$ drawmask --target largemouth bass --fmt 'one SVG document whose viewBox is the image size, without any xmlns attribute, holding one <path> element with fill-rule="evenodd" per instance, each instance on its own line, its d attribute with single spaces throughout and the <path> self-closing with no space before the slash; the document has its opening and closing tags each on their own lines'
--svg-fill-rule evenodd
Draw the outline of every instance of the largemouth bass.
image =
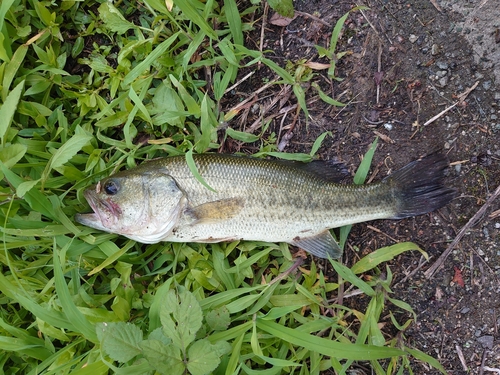
<svg viewBox="0 0 500 375">
<path fill-rule="evenodd" d="M 343 173 L 338 167 L 324 162 L 296 163 L 217 154 L 194 155 L 194 161 L 200 174 L 213 191 L 204 186 L 193 174 L 183 156 L 169 157 L 146 162 L 135 168 L 117 173 L 85 190 L 84 195 L 94 212 L 87 214 L 77 214 L 76 219 L 79 223 L 104 231 L 119 234 L 142 243 L 156 243 L 161 241 L 209 243 L 238 240 L 254 240 L 272 242 L 285 242 L 299 247 L 320 258 L 340 258 L 341 250 L 329 231 L 330 228 L 378 219 L 398 219 L 429 213 L 449 203 L 455 195 L 455 190 L 443 186 L 444 171 L 448 165 L 446 157 L 438 152 L 411 163 L 377 183 L 365 185 L 346 185 L 336 183 Z"/>
</svg>

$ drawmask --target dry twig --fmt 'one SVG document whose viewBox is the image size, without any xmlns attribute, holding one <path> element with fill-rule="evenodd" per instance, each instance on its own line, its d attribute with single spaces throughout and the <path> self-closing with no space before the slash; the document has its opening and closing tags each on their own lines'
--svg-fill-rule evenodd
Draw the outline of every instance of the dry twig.
<svg viewBox="0 0 500 375">
<path fill-rule="evenodd" d="M 484 204 L 468 222 L 462 228 L 455 238 L 443 253 L 433 265 L 425 272 L 425 276 L 429 278 L 433 277 L 438 268 L 441 267 L 444 262 L 451 252 L 460 241 L 468 230 L 478 222 L 480 218 L 484 215 L 486 211 L 493 202 L 500 194 L 500 184 L 494 192 L 486 201 Z"/>
<path fill-rule="evenodd" d="M 441 112 L 427 121 L 424 125 L 425 126 L 429 125 L 430 124 L 436 120 L 441 117 L 450 110 L 460 103 L 464 101 L 469 94 L 476 88 L 479 83 L 479 81 L 477 81 L 473 86 L 469 88 L 463 93 L 457 96 L 459 100 L 452 105 L 446 108 Z"/>
</svg>

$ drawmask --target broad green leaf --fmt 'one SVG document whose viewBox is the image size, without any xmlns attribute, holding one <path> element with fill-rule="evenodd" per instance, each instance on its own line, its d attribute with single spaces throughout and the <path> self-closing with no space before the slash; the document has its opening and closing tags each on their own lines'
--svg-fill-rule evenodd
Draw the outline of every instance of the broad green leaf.
<svg viewBox="0 0 500 375">
<path fill-rule="evenodd" d="M 135 25 L 126 20 L 120 12 L 111 2 L 105 2 L 100 5 L 98 9 L 100 17 L 104 23 L 110 30 L 119 34 L 123 34 L 130 29 L 135 27 Z"/>
<path fill-rule="evenodd" d="M 209 374 L 216 369 L 220 362 L 219 355 L 214 347 L 207 339 L 202 339 L 197 341 L 192 344 L 188 351 L 188 359 L 187 368 L 192 375 L 202 375 Z"/>
<path fill-rule="evenodd" d="M 224 306 L 210 311 L 206 314 L 205 318 L 207 323 L 212 330 L 219 331 L 227 329 L 231 322 L 229 310 Z"/>
<path fill-rule="evenodd" d="M 167 345 L 160 341 L 152 339 L 148 339 L 140 343 L 141 348 L 144 356 L 152 367 L 160 374 L 165 375 L 184 375 L 186 367 L 181 356 L 181 351 L 178 347 L 171 345 Z"/>
<path fill-rule="evenodd" d="M 190 343 L 194 341 L 196 332 L 201 328 L 203 316 L 202 311 L 198 302 L 191 292 L 185 288 L 180 286 L 175 290 L 170 290 L 167 294 L 162 310 L 160 312 L 160 318 L 163 328 L 163 333 L 172 340 L 173 345 L 184 351 Z"/>
<path fill-rule="evenodd" d="M 5 143 L 5 135 L 10 126 L 12 121 L 19 102 L 24 85 L 25 81 L 23 80 L 9 93 L 5 101 L 0 108 L 0 136 L 3 146 Z"/>
<path fill-rule="evenodd" d="M 269 6 L 278 13 L 283 16 L 289 18 L 293 18 L 294 16 L 294 11 L 293 4 L 292 0 L 268 0 Z"/>
<path fill-rule="evenodd" d="M 101 323 L 96 325 L 97 336 L 101 344 L 104 351 L 113 359 L 123 363 L 127 362 L 141 353 L 141 348 L 139 345 L 143 339 L 143 334 L 141 329 L 134 324 L 122 322 L 118 322 L 116 323 Z"/>
</svg>

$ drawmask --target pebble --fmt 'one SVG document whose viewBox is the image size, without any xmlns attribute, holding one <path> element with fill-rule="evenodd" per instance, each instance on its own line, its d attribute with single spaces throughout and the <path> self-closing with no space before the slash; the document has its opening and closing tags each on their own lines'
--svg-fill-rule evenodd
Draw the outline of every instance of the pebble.
<svg viewBox="0 0 500 375">
<path fill-rule="evenodd" d="M 493 120 L 495 120 L 499 117 L 495 114 L 491 114 L 493 115 L 490 115 L 490 119 Z"/>
<path fill-rule="evenodd" d="M 496 100 L 500 100 L 500 92 L 496 92 L 494 95 L 494 99 Z"/>
<path fill-rule="evenodd" d="M 443 77 L 441 78 L 440 78 L 438 82 L 440 83 L 438 84 L 442 87 L 445 87 L 446 86 L 448 82 L 448 78 L 447 77 Z"/>
<path fill-rule="evenodd" d="M 393 125 L 390 123 L 386 123 L 382 126 L 385 126 L 383 127 L 389 131 L 393 129 Z"/>
<path fill-rule="evenodd" d="M 495 223 L 495 227 L 496 229 L 500 229 L 500 223 Z"/>
<path fill-rule="evenodd" d="M 412 43 L 412 44 L 416 42 L 418 39 L 418 37 L 416 35 L 412 34 L 411 34 L 408 39 L 409 39 L 410 43 Z"/>
<path fill-rule="evenodd" d="M 489 90 L 490 89 L 492 85 L 492 81 L 490 80 L 483 82 L 483 84 L 482 85 L 485 90 Z"/>
<path fill-rule="evenodd" d="M 455 167 L 456 172 L 459 173 L 461 172 L 461 164 L 456 164 Z"/>
<path fill-rule="evenodd" d="M 446 76 L 448 72 L 445 70 L 441 70 L 437 72 L 436 75 L 436 76 L 440 78 Z"/>
<path fill-rule="evenodd" d="M 486 335 L 484 336 L 478 337 L 477 341 L 481 344 L 483 348 L 488 349 L 492 349 L 493 347 L 493 345 L 494 337 L 490 335 Z"/>
<path fill-rule="evenodd" d="M 460 312 L 460 313 L 464 314 L 468 313 L 471 309 L 467 307 L 465 307 L 461 309 Z"/>
<path fill-rule="evenodd" d="M 448 63 L 440 61 L 439 61 L 435 64 L 437 65 L 439 69 L 443 70 L 447 70 L 449 67 Z"/>
<path fill-rule="evenodd" d="M 433 44 L 431 47 L 431 54 L 433 55 L 437 55 L 440 51 L 439 45 L 437 44 Z"/>
</svg>

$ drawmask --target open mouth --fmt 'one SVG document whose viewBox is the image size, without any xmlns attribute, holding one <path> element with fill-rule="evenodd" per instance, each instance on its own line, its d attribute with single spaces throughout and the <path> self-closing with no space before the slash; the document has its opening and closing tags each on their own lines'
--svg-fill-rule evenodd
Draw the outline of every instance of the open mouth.
<svg viewBox="0 0 500 375">
<path fill-rule="evenodd" d="M 96 195 L 96 187 L 91 187 L 84 191 L 84 195 L 89 205 L 93 212 L 89 213 L 79 214 L 75 215 L 75 220 L 81 224 L 100 230 L 109 231 L 109 229 L 118 218 L 121 213 L 120 207 L 113 202 L 99 199 Z"/>
</svg>

